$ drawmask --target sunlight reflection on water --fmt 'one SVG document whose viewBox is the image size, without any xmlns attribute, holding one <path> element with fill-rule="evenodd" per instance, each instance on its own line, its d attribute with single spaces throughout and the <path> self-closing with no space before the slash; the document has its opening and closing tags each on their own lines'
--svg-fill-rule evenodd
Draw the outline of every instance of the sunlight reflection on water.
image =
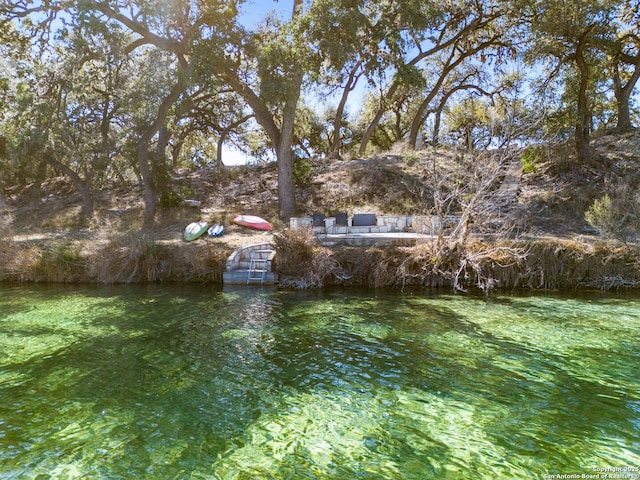
<svg viewBox="0 0 640 480">
<path fill-rule="evenodd" d="M 596 466 L 640 464 L 640 380 L 636 364 L 640 354 L 640 300 L 631 296 L 498 295 L 489 300 L 443 294 L 360 291 L 285 292 L 254 289 L 213 290 L 202 287 L 68 287 L 3 285 L 0 301 L 0 476 L 4 478 L 305 478 L 529 478 L 546 474 L 587 474 Z"/>
</svg>

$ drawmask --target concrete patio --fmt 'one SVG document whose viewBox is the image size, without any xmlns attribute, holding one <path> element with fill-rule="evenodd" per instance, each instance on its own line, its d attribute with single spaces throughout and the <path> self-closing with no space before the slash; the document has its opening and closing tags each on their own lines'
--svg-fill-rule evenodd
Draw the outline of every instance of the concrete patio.
<svg viewBox="0 0 640 480">
<path fill-rule="evenodd" d="M 293 229 L 312 228 L 317 239 L 327 246 L 336 245 L 366 246 L 377 245 L 410 246 L 429 239 L 442 232 L 442 222 L 438 216 L 380 216 L 370 213 L 355 213 L 352 217 L 342 218 L 342 222 L 337 221 L 337 217 L 325 217 L 321 214 L 317 214 L 312 217 L 295 217 L 290 219 L 290 227 Z"/>
</svg>

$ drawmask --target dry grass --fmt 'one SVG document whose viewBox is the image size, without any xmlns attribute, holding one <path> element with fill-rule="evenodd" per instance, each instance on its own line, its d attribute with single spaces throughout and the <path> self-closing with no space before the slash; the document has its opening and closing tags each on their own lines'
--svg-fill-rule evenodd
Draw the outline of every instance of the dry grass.
<svg viewBox="0 0 640 480">
<path fill-rule="evenodd" d="M 501 269 L 500 281 L 508 288 L 568 289 L 584 287 L 606 289 L 636 285 L 640 279 L 640 252 L 627 248 L 623 248 L 613 243 L 599 243 L 595 245 L 569 240 L 546 239 L 519 244 L 521 248 L 525 249 L 527 253 L 525 257 L 514 264 Z"/>
<path fill-rule="evenodd" d="M 222 276 L 230 250 L 220 248 L 213 244 L 201 242 L 196 244 L 172 243 L 159 242 L 152 235 L 130 232 L 123 235 L 114 236 L 89 258 L 88 265 L 89 276 L 99 283 L 141 283 L 170 281 L 175 282 L 221 282 Z"/>
<path fill-rule="evenodd" d="M 81 247 L 75 242 L 67 242 L 58 240 L 46 244 L 38 248 L 37 263 L 33 266 L 33 270 L 36 280 L 46 282 L 68 283 L 83 282 L 87 281 L 86 270 L 86 264 L 87 260 L 81 253 Z"/>
<path fill-rule="evenodd" d="M 166 253 L 171 260 L 169 270 L 163 280 L 177 282 L 222 283 L 222 276 L 225 269 L 227 258 L 232 254 L 232 249 L 228 248 L 222 248 L 218 245 L 206 241 L 205 243 L 191 244 L 187 246 L 178 244 L 168 245 L 164 247 Z"/>
<path fill-rule="evenodd" d="M 448 245 L 436 241 L 412 247 L 365 248 L 353 247 L 328 248 L 315 245 L 299 236 L 291 240 L 283 234 L 275 244 L 280 258 L 283 247 L 291 250 L 285 254 L 287 276 L 284 285 L 297 288 L 339 283 L 379 288 L 386 287 L 402 288 L 408 286 L 449 287 L 457 291 L 478 289 L 487 293 L 495 289 L 507 290 L 518 289 L 566 289 L 587 288 L 608 289 L 640 286 L 640 252 L 607 243 L 594 245 L 568 240 L 503 241 L 498 243 L 470 242 L 464 246 L 459 243 Z"/>
<path fill-rule="evenodd" d="M 15 240 L 12 225 L 12 216 L 6 212 L 1 212 L 0 219 L 0 281 L 10 281 L 19 282 L 30 281 L 34 279 L 33 271 L 34 272 L 42 254 L 41 250 L 31 242 L 20 242 Z"/>
<path fill-rule="evenodd" d="M 130 231 L 120 234 L 107 233 L 103 231 L 91 242 L 63 239 L 45 242 L 16 240 L 5 233 L 0 239 L 0 281 L 27 282 L 60 282 L 71 283 L 90 282 L 103 284 L 165 282 L 208 282 L 221 283 L 227 259 L 232 252 L 231 248 L 208 242 L 189 244 L 182 242 L 159 242 L 153 235 Z"/>
<path fill-rule="evenodd" d="M 5 237 L 0 239 L 0 281 L 7 281 L 18 282 L 33 281 L 36 279 L 34 273 L 41 256 L 41 250 L 34 244 L 22 242 L 15 242 Z"/>
<path fill-rule="evenodd" d="M 105 244 L 100 247 L 90 258 L 88 262 L 89 275 L 99 283 L 122 283 L 145 282 L 155 282 L 160 280 L 166 268 L 163 261 L 162 252 L 148 235 L 140 235 L 133 232 L 128 232 L 122 235 L 115 236 Z"/>
<path fill-rule="evenodd" d="M 329 281 L 334 282 L 340 279 L 344 279 L 345 275 L 338 262 L 334 257 L 330 250 L 315 244 L 312 230 L 292 230 L 288 229 L 274 236 L 273 241 L 277 253 L 275 269 L 282 276 L 281 287 L 292 287 L 297 289 L 320 287 Z"/>
</svg>

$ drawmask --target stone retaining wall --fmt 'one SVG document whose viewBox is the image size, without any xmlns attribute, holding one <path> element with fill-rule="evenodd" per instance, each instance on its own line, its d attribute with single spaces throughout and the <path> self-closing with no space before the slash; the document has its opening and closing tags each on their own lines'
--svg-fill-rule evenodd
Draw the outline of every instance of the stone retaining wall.
<svg viewBox="0 0 640 480">
<path fill-rule="evenodd" d="M 353 226 L 353 217 L 348 217 L 348 226 L 339 226 L 335 225 L 335 217 L 327 217 L 324 222 L 324 226 L 319 226 L 313 227 L 313 217 L 294 217 L 290 219 L 290 229 L 314 228 L 315 232 L 319 234 L 324 234 L 379 233 L 412 232 L 431 235 L 436 235 L 442 232 L 442 222 L 439 216 L 406 216 L 399 215 L 395 216 L 376 216 L 374 225 Z"/>
</svg>

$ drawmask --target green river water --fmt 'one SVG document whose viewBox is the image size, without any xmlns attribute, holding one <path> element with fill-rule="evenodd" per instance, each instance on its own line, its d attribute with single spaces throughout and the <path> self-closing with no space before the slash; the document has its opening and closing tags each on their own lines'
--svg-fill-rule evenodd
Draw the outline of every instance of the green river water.
<svg viewBox="0 0 640 480">
<path fill-rule="evenodd" d="M 86 287 L 0 285 L 0 479 L 415 479 L 640 478 L 640 296 L 604 294 L 495 295 L 488 300 L 459 295 L 345 290 L 298 292 L 239 288 L 221 291 L 199 286 L 152 286 Z"/>
</svg>

